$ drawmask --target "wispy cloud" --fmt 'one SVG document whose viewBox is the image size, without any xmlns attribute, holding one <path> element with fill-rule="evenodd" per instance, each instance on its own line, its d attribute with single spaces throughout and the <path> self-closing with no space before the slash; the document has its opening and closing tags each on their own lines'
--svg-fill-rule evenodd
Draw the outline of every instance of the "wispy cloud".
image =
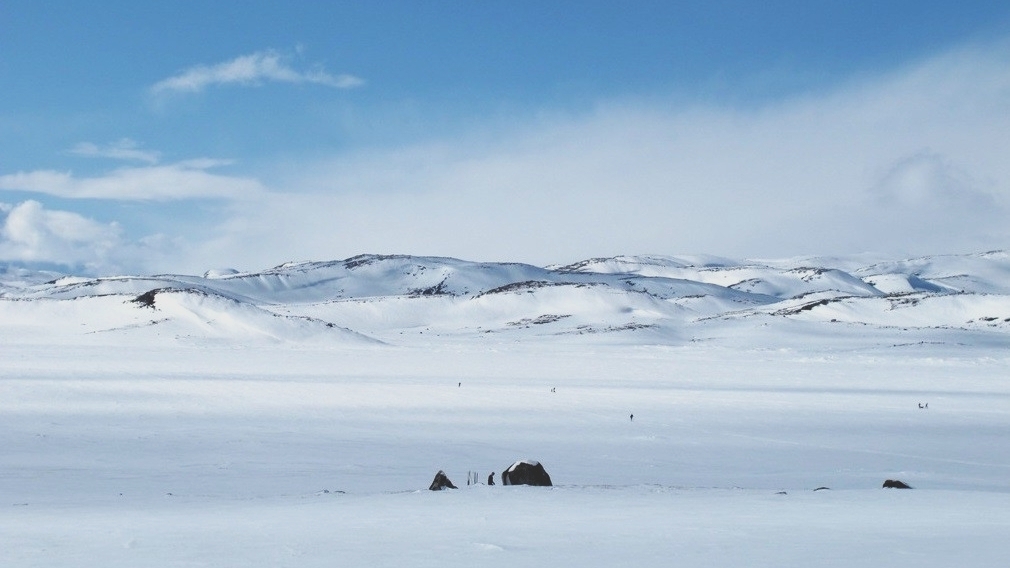
<svg viewBox="0 0 1010 568">
<path fill-rule="evenodd" d="M 139 143 L 129 138 L 123 138 L 118 141 L 102 146 L 89 142 L 81 142 L 70 149 L 70 153 L 80 156 L 144 162 L 150 164 L 156 164 L 160 159 L 160 152 L 142 149 Z"/>
<path fill-rule="evenodd" d="M 216 174 L 207 170 L 228 164 L 227 160 L 197 159 L 170 164 L 153 166 L 121 168 L 100 176 L 83 178 L 74 176 L 71 172 L 63 172 L 51 170 L 37 170 L 0 176 L 0 189 L 33 192 L 68 198 L 85 198 L 142 201 L 166 201 L 188 199 L 222 198 L 239 200 L 253 198 L 265 191 L 264 185 L 252 178 Z"/>
<path fill-rule="evenodd" d="M 361 78 L 348 74 L 332 74 L 319 67 L 306 70 L 297 70 L 291 66 L 289 58 L 274 50 L 266 50 L 238 57 L 232 60 L 212 65 L 197 65 L 158 82 L 150 87 L 150 92 L 156 96 L 171 93 L 198 93 L 210 86 L 234 84 L 249 86 L 261 84 L 265 82 L 300 83 L 316 84 L 341 89 L 349 89 L 361 86 L 365 83 Z"/>
</svg>

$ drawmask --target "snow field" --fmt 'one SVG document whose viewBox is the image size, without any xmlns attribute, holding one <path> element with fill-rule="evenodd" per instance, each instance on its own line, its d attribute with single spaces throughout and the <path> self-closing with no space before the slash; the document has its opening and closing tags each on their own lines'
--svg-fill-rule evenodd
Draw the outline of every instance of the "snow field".
<svg viewBox="0 0 1010 568">
<path fill-rule="evenodd" d="M 1002 351 L 979 349 L 836 351 L 731 349 L 705 344 L 671 348 L 570 342 L 530 343 L 420 342 L 394 346 L 333 347 L 284 343 L 187 343 L 142 335 L 64 340 L 55 345 L 5 343 L 0 371 L 0 562 L 5 566 L 354 566 L 497 566 L 522 562 L 590 566 L 636 565 L 655 566 L 992 566 L 1008 556 L 1010 519 L 1010 393 Z M 467 471 L 497 472 L 523 457 L 543 462 L 556 488 L 465 486 Z M 462 489 L 438 493 L 424 490 L 440 468 Z M 899 478 L 917 488 L 911 491 L 881 490 L 884 478 Z"/>
<path fill-rule="evenodd" d="M 1004 494 L 952 491 L 825 491 L 779 495 L 750 490 L 685 490 L 650 487 L 479 487 L 438 493 L 425 491 L 367 495 L 323 494 L 220 503 L 169 497 L 143 506 L 119 503 L 77 508 L 17 507 L 0 519 L 8 566 L 336 566 L 510 566 L 525 562 L 564 566 L 814 566 L 998 566 L 1010 551 L 1005 536 L 1010 524 L 1010 499 Z"/>
</svg>

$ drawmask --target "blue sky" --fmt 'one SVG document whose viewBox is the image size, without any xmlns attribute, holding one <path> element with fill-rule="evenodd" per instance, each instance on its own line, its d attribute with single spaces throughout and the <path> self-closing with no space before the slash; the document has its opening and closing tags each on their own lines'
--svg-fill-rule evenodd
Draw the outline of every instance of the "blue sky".
<svg viewBox="0 0 1010 568">
<path fill-rule="evenodd" d="M 342 258 L 364 252 L 446 255 L 470 259 L 559 263 L 600 255 L 701 253 L 754 257 L 873 252 L 903 255 L 973 251 L 1009 247 L 1010 165 L 1010 5 L 998 2 L 373 2 L 35 2 L 7 0 L 0 13 L 0 263 L 59 267 L 76 272 L 196 272 L 229 266 L 248 271 L 292 260 Z"/>
</svg>

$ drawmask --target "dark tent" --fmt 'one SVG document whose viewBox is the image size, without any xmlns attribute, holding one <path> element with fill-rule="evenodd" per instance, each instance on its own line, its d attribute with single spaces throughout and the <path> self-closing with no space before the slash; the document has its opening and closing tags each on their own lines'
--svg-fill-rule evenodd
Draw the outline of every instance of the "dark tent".
<svg viewBox="0 0 1010 568">
<path fill-rule="evenodd" d="M 456 489 L 457 487 L 453 484 L 442 470 L 439 470 L 435 476 L 429 488 L 430 490 L 435 491 L 447 488 Z"/>
<path fill-rule="evenodd" d="M 890 488 L 909 489 L 912 487 L 899 480 L 894 480 L 888 479 L 883 483 L 882 488 Z"/>
<path fill-rule="evenodd" d="M 544 468 L 539 462 L 527 460 L 522 460 L 514 463 L 501 474 L 502 485 L 521 485 L 544 486 L 552 486 L 551 478 Z"/>
</svg>

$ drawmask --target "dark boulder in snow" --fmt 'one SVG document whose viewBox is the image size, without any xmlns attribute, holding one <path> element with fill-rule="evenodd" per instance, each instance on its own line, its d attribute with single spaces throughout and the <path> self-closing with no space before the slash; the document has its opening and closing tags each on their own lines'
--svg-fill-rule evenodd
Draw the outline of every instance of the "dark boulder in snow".
<svg viewBox="0 0 1010 568">
<path fill-rule="evenodd" d="M 514 463 L 509 468 L 502 472 L 501 479 L 503 485 L 521 485 L 544 486 L 552 486 L 551 478 L 544 468 L 539 462 L 527 460 L 522 460 Z"/>
<path fill-rule="evenodd" d="M 442 470 L 439 470 L 435 476 L 429 488 L 430 490 L 435 491 L 441 490 L 447 488 L 456 489 L 457 487 L 453 484 Z"/>
<path fill-rule="evenodd" d="M 888 479 L 883 483 L 882 488 L 889 488 L 908 489 L 913 488 L 900 480 L 894 480 Z"/>
<path fill-rule="evenodd" d="M 153 308 L 155 307 L 155 296 L 161 290 L 156 289 L 143 293 L 138 296 L 131 301 L 144 307 Z"/>
</svg>

